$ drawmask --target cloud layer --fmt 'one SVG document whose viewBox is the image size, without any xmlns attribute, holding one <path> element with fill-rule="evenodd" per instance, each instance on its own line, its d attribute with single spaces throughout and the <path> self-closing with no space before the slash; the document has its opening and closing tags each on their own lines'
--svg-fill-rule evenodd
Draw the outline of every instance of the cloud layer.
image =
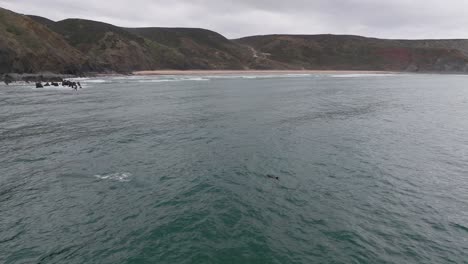
<svg viewBox="0 0 468 264">
<path fill-rule="evenodd" d="M 451 0 L 447 1 L 433 0 L 293 0 L 286 1 L 272 0 L 172 0 L 168 1 L 156 0 L 119 0 L 107 1 L 85 0 L 0 0 L 0 6 L 21 13 L 39 15 L 55 20 L 70 18 L 83 18 L 102 21 L 120 26 L 133 27 L 155 26 L 168 27 L 199 27 L 214 30 L 230 38 L 235 38 L 251 35 L 281 33 L 296 34 L 318 34 L 322 33 L 362 35 L 371 37 L 416 39 L 427 38 L 468 38 L 468 31 L 465 27 L 468 23 L 468 0 Z"/>
</svg>

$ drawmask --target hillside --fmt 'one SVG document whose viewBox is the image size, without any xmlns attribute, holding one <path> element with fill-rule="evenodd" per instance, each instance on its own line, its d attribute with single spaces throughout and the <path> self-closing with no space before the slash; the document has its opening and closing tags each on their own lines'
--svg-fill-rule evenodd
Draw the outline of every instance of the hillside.
<svg viewBox="0 0 468 264">
<path fill-rule="evenodd" d="M 92 63 L 99 66 L 100 71 L 108 71 L 129 72 L 137 70 L 179 68 L 183 67 L 184 62 L 182 54 L 178 53 L 175 49 L 162 45 L 131 33 L 121 28 L 105 23 L 87 20 L 77 19 L 68 19 L 57 22 L 50 21 L 39 17 L 33 17 L 37 22 L 42 23 L 60 35 L 71 45 L 92 59 Z"/>
<path fill-rule="evenodd" d="M 419 41 L 401 40 L 388 40 L 342 35 L 269 35 L 267 36 L 254 36 L 235 40 L 237 43 L 250 46 L 270 59 L 303 69 L 344 70 L 375 70 L 408 71 L 462 72 L 468 72 L 468 57 L 465 53 L 468 49 L 468 40 L 423 40 Z"/>
<path fill-rule="evenodd" d="M 173 48 L 183 55 L 185 59 L 184 69 L 245 69 L 246 65 L 251 57 L 249 49 L 230 41 L 221 35 L 215 32 L 203 29 L 179 28 L 127 28 L 128 31 L 146 38 L 153 41 Z"/>
<path fill-rule="evenodd" d="M 48 71 L 58 73 L 113 72 L 129 72 L 141 70 L 175 69 L 186 70 L 194 69 L 229 70 L 265 69 L 280 70 L 290 69 L 349 70 L 378 70 L 424 72 L 459 72 L 468 73 L 468 40 L 389 40 L 342 35 L 277 35 L 255 36 L 232 40 L 210 30 L 193 28 L 123 28 L 101 22 L 79 19 L 68 19 L 56 22 L 39 16 L 25 16 L 0 8 L 0 73 L 34 73 Z"/>
<path fill-rule="evenodd" d="M 45 71 L 50 71 L 68 73 L 75 73 L 92 70 L 85 57 L 82 53 L 71 46 L 62 37 L 41 24 L 34 22 L 31 18 L 0 8 L 0 73 L 14 72 L 29 73 L 33 73 Z"/>
</svg>

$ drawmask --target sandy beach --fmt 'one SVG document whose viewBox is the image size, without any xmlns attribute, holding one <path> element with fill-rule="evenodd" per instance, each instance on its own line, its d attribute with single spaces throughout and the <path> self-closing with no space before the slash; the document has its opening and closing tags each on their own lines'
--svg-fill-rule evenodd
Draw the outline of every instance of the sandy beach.
<svg viewBox="0 0 468 264">
<path fill-rule="evenodd" d="M 251 74 L 254 75 L 289 74 L 392 74 L 395 72 L 381 71 L 353 71 L 319 70 L 184 70 L 157 70 L 153 71 L 137 71 L 132 73 L 135 75 L 240 75 L 238 74 L 245 75 Z"/>
</svg>

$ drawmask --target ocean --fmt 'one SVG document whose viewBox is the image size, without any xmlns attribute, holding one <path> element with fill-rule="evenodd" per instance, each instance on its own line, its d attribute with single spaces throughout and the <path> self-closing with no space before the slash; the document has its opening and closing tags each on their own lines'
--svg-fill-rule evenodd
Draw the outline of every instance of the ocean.
<svg viewBox="0 0 468 264">
<path fill-rule="evenodd" d="M 0 263 L 97 263 L 283 263 L 468 263 L 468 76 L 457 75 L 403 74 L 274 74 L 268 75 L 159 76 L 122 76 L 78 79 L 84 87 L 76 92 L 68 88 L 33 89 L 31 84 L 0 85 Z"/>
</svg>

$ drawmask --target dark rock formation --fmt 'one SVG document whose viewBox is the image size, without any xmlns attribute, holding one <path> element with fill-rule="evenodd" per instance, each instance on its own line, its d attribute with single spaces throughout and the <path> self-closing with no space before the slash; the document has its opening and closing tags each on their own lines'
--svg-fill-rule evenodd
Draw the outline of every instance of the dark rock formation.
<svg viewBox="0 0 468 264">
<path fill-rule="evenodd" d="M 3 82 L 7 85 L 8 85 L 13 82 L 15 81 L 14 77 L 10 76 L 12 75 L 6 74 L 3 77 Z"/>
</svg>

